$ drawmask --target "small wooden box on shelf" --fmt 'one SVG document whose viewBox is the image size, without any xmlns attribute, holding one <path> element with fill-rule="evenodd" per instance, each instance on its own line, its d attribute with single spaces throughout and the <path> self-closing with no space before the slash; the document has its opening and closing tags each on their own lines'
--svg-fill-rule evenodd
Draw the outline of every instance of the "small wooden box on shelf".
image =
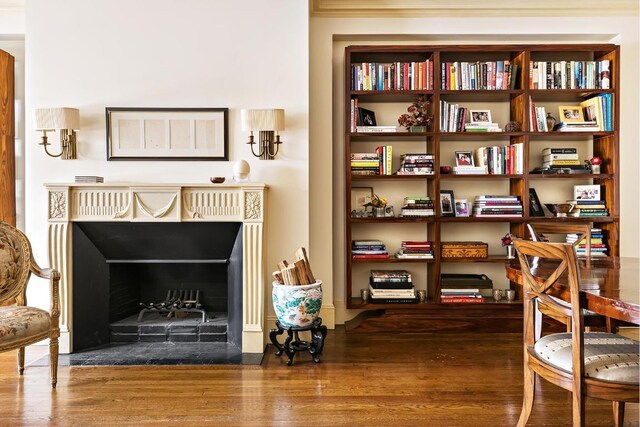
<svg viewBox="0 0 640 427">
<path fill-rule="evenodd" d="M 345 52 L 344 135 L 346 208 L 345 212 L 346 288 L 347 308 L 375 310 L 382 315 L 361 330 L 403 330 L 403 316 L 410 316 L 415 323 L 415 313 L 419 313 L 421 330 L 448 330 L 443 318 L 469 326 L 473 321 L 487 328 L 504 330 L 505 322 L 518 331 L 522 305 L 493 303 L 447 306 L 438 304 L 441 286 L 440 277 L 444 266 L 476 265 L 480 274 L 485 266 L 497 265 L 507 260 L 506 256 L 491 254 L 485 258 L 450 259 L 441 256 L 441 242 L 452 239 L 446 235 L 452 226 L 488 228 L 504 224 L 512 235 L 526 238 L 526 224 L 541 219 L 529 211 L 530 189 L 538 187 L 539 198 L 549 201 L 550 186 L 569 186 L 575 183 L 599 185 L 609 215 L 596 217 L 546 217 L 544 221 L 588 223 L 602 230 L 609 245 L 609 255 L 619 255 L 619 79 L 620 46 L 610 44 L 472 45 L 467 46 L 397 45 L 348 46 Z M 439 201 L 440 191 L 454 185 L 464 186 L 479 180 L 489 187 L 503 188 L 522 202 L 522 217 L 491 218 L 443 216 L 439 204 L 435 203 L 435 216 L 414 218 L 351 218 L 350 188 L 365 186 L 380 187 L 401 197 L 418 191 L 435 201 Z M 407 304 L 362 304 L 358 292 L 366 283 L 353 282 L 354 268 L 380 267 L 379 263 L 406 264 L 408 269 L 423 272 L 425 283 L 416 283 L 416 289 L 427 289 L 427 303 Z M 356 238 L 375 238 L 377 231 L 388 227 L 410 227 L 433 243 L 434 259 L 424 260 L 387 258 L 383 260 L 352 259 L 351 242 Z M 522 158 L 519 172 L 466 175 L 442 174 L 439 169 L 461 144 L 476 148 L 488 145 L 500 147 L 520 145 Z M 387 168 L 384 175 L 353 175 L 350 166 L 352 154 L 372 151 L 378 146 L 393 146 L 394 159 L 389 164 L 395 167 L 402 153 L 425 153 L 433 155 L 433 175 L 395 175 L 396 168 Z M 544 131 L 536 112 L 545 111 L 557 116 L 562 106 L 578 106 L 594 96 L 609 100 L 609 130 L 577 131 Z M 360 106 L 377 113 L 377 124 L 388 126 L 398 123 L 397 119 L 419 96 L 428 101 L 431 120 L 422 133 L 412 133 L 400 128 L 393 132 L 357 132 L 357 110 Z M 543 148 L 578 145 L 582 160 L 598 156 L 602 161 L 600 173 L 564 174 L 531 173 L 541 162 Z M 519 129 L 500 132 L 465 132 L 464 116 L 453 119 L 447 115 L 461 109 L 491 112 L 493 122 L 499 122 L 502 129 L 507 122 L 518 122 Z"/>
</svg>

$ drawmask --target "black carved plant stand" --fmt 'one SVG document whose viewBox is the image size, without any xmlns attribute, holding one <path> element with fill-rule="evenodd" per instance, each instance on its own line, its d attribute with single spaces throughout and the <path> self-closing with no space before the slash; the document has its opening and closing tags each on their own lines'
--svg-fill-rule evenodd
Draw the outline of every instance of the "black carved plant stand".
<svg viewBox="0 0 640 427">
<path fill-rule="evenodd" d="M 311 355 L 315 363 L 319 363 L 321 354 L 324 344 L 324 340 L 327 334 L 327 327 L 322 324 L 322 320 L 319 316 L 310 326 L 304 327 L 283 327 L 279 321 L 276 322 L 277 329 L 271 329 L 270 334 L 271 341 L 277 349 L 275 353 L 279 357 L 283 352 L 287 354 L 288 358 L 287 365 L 292 366 L 294 356 L 297 352 L 304 351 L 308 351 Z M 303 331 L 311 331 L 311 341 L 300 340 L 298 334 Z M 285 331 L 288 332 L 284 344 L 280 344 L 277 339 L 277 335 L 282 335 Z"/>
</svg>

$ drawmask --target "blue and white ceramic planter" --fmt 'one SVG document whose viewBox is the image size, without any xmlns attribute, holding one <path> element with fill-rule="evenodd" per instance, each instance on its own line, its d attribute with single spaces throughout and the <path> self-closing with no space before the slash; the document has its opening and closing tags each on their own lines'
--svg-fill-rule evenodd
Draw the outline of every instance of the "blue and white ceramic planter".
<svg viewBox="0 0 640 427">
<path fill-rule="evenodd" d="M 273 281 L 272 299 L 275 312 L 280 323 L 284 327 L 306 327 L 312 324 L 319 314 L 322 304 L 322 281 L 317 281 L 316 283 L 307 285 L 281 285 Z"/>
</svg>

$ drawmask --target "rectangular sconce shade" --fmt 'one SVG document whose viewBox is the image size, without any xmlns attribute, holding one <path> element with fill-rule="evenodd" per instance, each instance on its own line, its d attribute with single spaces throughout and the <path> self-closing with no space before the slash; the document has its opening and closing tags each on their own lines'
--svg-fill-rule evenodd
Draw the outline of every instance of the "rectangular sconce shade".
<svg viewBox="0 0 640 427">
<path fill-rule="evenodd" d="M 79 110 L 74 108 L 37 108 L 33 110 L 34 127 L 36 131 L 47 130 L 72 129 L 76 130 L 80 129 L 79 124 Z"/>
<path fill-rule="evenodd" d="M 284 130 L 285 125 L 284 110 L 282 109 L 243 109 L 241 112 L 242 131 L 279 131 Z"/>
</svg>

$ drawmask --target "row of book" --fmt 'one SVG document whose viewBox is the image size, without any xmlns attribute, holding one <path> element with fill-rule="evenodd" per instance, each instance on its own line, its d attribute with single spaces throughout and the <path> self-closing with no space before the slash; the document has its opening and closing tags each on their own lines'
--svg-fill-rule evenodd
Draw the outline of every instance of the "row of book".
<svg viewBox="0 0 640 427">
<path fill-rule="evenodd" d="M 592 228 L 590 241 L 591 251 L 591 256 L 607 256 L 608 248 L 604 240 L 604 235 L 602 229 L 598 228 Z M 577 255 L 582 256 L 586 255 L 586 237 L 575 234 L 567 234 L 566 239 L 566 243 L 575 244 L 576 240 L 581 239 L 576 248 Z"/>
<path fill-rule="evenodd" d="M 506 174 L 524 174 L 524 146 L 523 142 L 504 146 L 486 146 L 478 147 L 474 152 L 474 166 L 478 167 L 482 167 L 485 172 L 479 172 L 484 173 L 497 175 Z"/>
<path fill-rule="evenodd" d="M 400 216 L 403 217 L 417 218 L 424 217 L 430 217 L 435 215 L 435 212 L 433 200 L 429 197 L 408 196 L 404 198 Z"/>
<path fill-rule="evenodd" d="M 431 241 L 401 241 L 401 248 L 396 252 L 396 258 L 405 259 L 434 259 L 433 242 Z"/>
<path fill-rule="evenodd" d="M 602 60 L 600 61 L 530 61 L 530 89 L 610 89 L 610 60 Z"/>
<path fill-rule="evenodd" d="M 358 91 L 364 91 L 373 90 L 377 91 L 394 90 L 433 90 L 433 61 L 427 60 L 423 62 L 398 62 L 386 63 L 364 62 L 360 64 L 352 64 L 351 77 L 351 90 Z"/>
<path fill-rule="evenodd" d="M 400 167 L 396 174 L 401 175 L 435 175 L 434 164 L 435 157 L 433 154 L 421 153 L 408 153 L 400 155 Z"/>
<path fill-rule="evenodd" d="M 352 153 L 350 162 L 351 174 L 354 175 L 392 175 L 392 146 L 377 146 L 375 153 Z"/>
<path fill-rule="evenodd" d="M 519 196 L 505 195 L 482 195 L 476 197 L 474 202 L 473 215 L 475 217 L 522 217 L 523 213 L 523 207 Z"/>
<path fill-rule="evenodd" d="M 372 303 L 413 303 L 417 302 L 414 284 L 413 286 L 411 273 L 405 270 L 370 270 L 369 287 Z"/>
<path fill-rule="evenodd" d="M 515 89 L 517 78 L 518 65 L 506 59 L 505 61 L 473 62 L 446 62 L 441 64 L 441 90 L 502 90 Z"/>
<path fill-rule="evenodd" d="M 613 94 L 608 93 L 595 96 L 584 101 L 579 104 L 583 109 L 584 113 L 584 118 L 586 122 L 596 122 L 599 131 L 613 131 L 613 117 L 612 113 L 613 105 Z"/>
</svg>

